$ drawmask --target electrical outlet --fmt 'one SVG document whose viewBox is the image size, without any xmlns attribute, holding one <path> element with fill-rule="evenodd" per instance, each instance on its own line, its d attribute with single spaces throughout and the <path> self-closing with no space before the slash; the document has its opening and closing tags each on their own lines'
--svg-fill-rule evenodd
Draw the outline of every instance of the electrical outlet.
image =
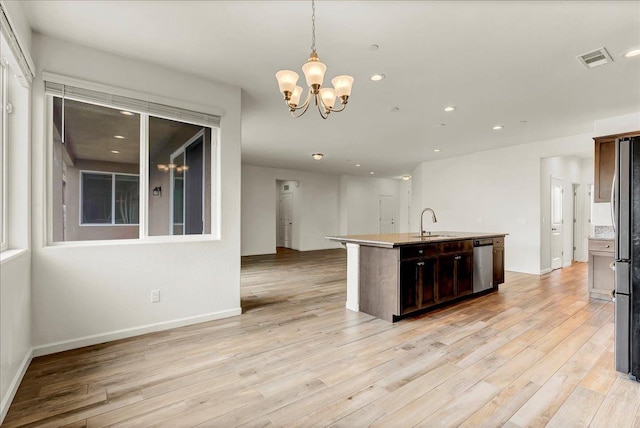
<svg viewBox="0 0 640 428">
<path fill-rule="evenodd" d="M 160 290 L 152 290 L 151 293 L 151 303 L 156 303 L 160 301 Z"/>
</svg>

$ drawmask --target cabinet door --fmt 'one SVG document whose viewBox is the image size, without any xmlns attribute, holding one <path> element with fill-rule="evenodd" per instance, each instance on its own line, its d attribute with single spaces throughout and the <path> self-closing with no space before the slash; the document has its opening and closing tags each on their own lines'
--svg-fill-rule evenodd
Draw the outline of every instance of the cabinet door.
<svg viewBox="0 0 640 428">
<path fill-rule="evenodd" d="M 493 254 L 493 284 L 494 288 L 496 285 L 504 283 L 504 247 L 494 247 Z"/>
<path fill-rule="evenodd" d="M 605 138 L 599 138 L 595 139 L 595 165 L 594 202 L 610 202 L 611 198 L 611 189 L 615 166 L 615 137 L 609 137 Z"/>
<path fill-rule="evenodd" d="M 420 308 L 424 308 L 436 304 L 435 292 L 437 273 L 436 269 L 437 263 L 437 258 L 433 258 L 429 258 L 422 260 L 418 263 L 418 280 L 417 284 L 419 296 L 419 304 Z"/>
<path fill-rule="evenodd" d="M 448 255 L 443 255 L 438 257 L 437 266 L 437 286 L 436 301 L 441 302 L 452 299 L 456 296 L 455 283 L 455 270 L 456 262 L 455 260 L 456 254 L 450 254 Z"/>
<path fill-rule="evenodd" d="M 414 260 L 410 261 L 400 261 L 400 316 L 417 310 L 419 309 L 418 286 L 417 288 L 419 278 L 422 274 L 422 266 L 419 265 L 420 261 L 418 260 Z"/>
<path fill-rule="evenodd" d="M 454 257 L 455 265 L 455 273 L 456 295 L 461 296 L 469 294 L 473 292 L 473 253 L 463 253 L 457 255 Z"/>
</svg>

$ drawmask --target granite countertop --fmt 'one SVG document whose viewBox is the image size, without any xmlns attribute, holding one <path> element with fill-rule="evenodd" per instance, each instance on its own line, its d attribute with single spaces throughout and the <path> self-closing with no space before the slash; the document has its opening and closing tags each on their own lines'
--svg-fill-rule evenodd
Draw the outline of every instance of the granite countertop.
<svg viewBox="0 0 640 428">
<path fill-rule="evenodd" d="M 358 235 L 336 236 L 326 236 L 327 239 L 344 243 L 352 243 L 356 244 L 390 248 L 407 245 L 411 245 L 436 242 L 442 242 L 481 238 L 502 237 L 508 235 L 505 233 L 489 233 L 467 232 L 437 231 L 432 231 L 431 236 L 427 235 L 421 239 L 419 232 L 409 233 L 383 234 Z"/>
<path fill-rule="evenodd" d="M 610 235 L 605 235 L 593 236 L 589 236 L 588 239 L 593 240 L 614 240 L 615 238 L 616 237 L 612 234 Z"/>
<path fill-rule="evenodd" d="M 615 240 L 615 234 L 613 226 L 594 225 L 593 234 L 588 239 L 599 240 Z"/>
</svg>

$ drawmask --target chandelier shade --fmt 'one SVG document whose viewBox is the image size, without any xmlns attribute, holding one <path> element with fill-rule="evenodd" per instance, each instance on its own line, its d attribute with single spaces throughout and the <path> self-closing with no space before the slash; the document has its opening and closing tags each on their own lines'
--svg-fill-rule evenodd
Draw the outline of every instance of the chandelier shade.
<svg viewBox="0 0 640 428">
<path fill-rule="evenodd" d="M 351 94 L 354 77 L 347 75 L 341 75 L 334 77 L 331 81 L 333 88 L 324 88 L 322 85 L 327 68 L 325 64 L 320 61 L 315 48 L 315 0 L 312 0 L 312 38 L 311 53 L 307 62 L 301 67 L 308 87 L 308 94 L 305 101 L 300 105 L 303 88 L 297 85 L 300 76 L 292 70 L 279 70 L 275 76 L 278 82 L 279 89 L 293 117 L 298 117 L 304 115 L 313 99 L 322 118 L 326 120 L 331 112 L 339 112 L 344 110 Z M 341 104 L 340 108 L 334 108 L 337 98 Z"/>
</svg>

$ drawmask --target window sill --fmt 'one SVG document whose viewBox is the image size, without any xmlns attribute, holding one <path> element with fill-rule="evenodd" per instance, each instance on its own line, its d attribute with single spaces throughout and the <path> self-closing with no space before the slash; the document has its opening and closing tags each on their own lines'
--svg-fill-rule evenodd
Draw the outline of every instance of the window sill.
<svg viewBox="0 0 640 428">
<path fill-rule="evenodd" d="M 4 263 L 21 256 L 22 255 L 27 253 L 30 251 L 27 249 L 7 249 L 9 250 L 5 250 L 0 253 L 0 264 L 4 264 Z"/>
</svg>

